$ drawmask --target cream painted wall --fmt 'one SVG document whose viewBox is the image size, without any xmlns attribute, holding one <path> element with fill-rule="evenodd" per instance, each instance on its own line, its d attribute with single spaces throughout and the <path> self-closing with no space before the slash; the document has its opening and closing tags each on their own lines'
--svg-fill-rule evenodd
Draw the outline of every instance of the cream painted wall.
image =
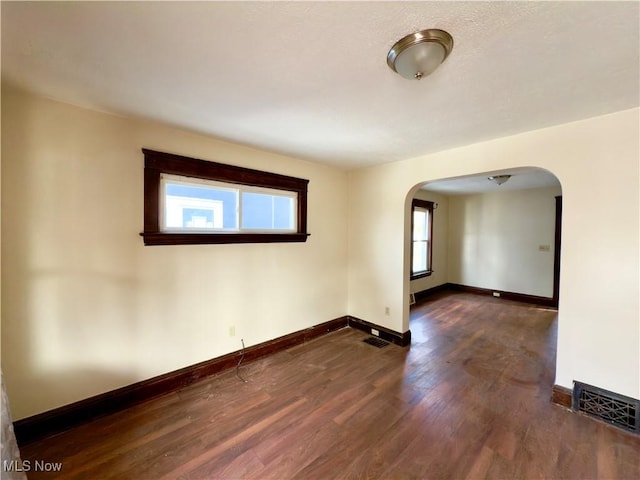
<svg viewBox="0 0 640 480">
<path fill-rule="evenodd" d="M 2 364 L 14 415 L 17 419 L 240 349 L 240 338 L 249 346 L 347 314 L 347 226 L 346 221 L 347 173 L 325 166 L 251 149 L 149 122 L 133 120 L 86 110 L 17 92 L 2 85 Z M 140 234 L 143 218 L 143 147 L 309 179 L 309 240 L 305 243 L 240 245 L 144 246 Z M 236 328 L 236 337 L 228 335 L 231 326 Z"/>
<path fill-rule="evenodd" d="M 449 197 L 433 192 L 420 190 L 415 194 L 414 198 L 430 201 L 438 204 L 433 216 L 433 237 L 432 256 L 433 272 L 430 276 L 410 281 L 410 293 L 418 292 L 444 284 L 448 282 L 448 262 L 449 236 L 448 232 L 449 228 Z M 405 249 L 410 249 L 410 236 L 408 234 Z"/>
<path fill-rule="evenodd" d="M 553 297 L 554 236 L 555 232 L 555 197 L 561 194 L 561 187 L 498 192 L 485 194 L 451 196 L 449 204 L 449 282 L 464 285 L 545 297 Z M 539 251 L 541 245 L 549 246 L 549 251 Z"/>
<path fill-rule="evenodd" d="M 537 166 L 552 171 L 562 182 L 564 203 L 562 274 L 556 383 L 570 388 L 573 378 L 637 398 L 640 394 L 639 227 L 639 113 L 636 109 L 348 173 L 311 163 L 235 145 L 156 124 L 101 114 L 2 88 L 2 363 L 16 419 L 239 349 L 241 337 L 250 345 L 349 313 L 400 332 L 408 329 L 408 253 L 404 234 L 409 222 L 409 201 L 423 182 L 465 175 L 496 172 L 511 167 Z M 145 147 L 309 178 L 309 242 L 301 244 L 144 247 L 138 234 L 142 227 L 142 162 L 141 147 Z M 614 179 L 601 174 L 614 167 L 618 174 Z M 229 337 L 229 326 L 236 326 L 237 337 Z"/>
<path fill-rule="evenodd" d="M 548 169 L 560 179 L 563 195 L 563 223 L 558 344 L 556 384 L 570 388 L 575 379 L 636 398 L 640 397 L 639 226 L 639 109 L 632 109 L 617 113 L 498 139 L 412 159 L 354 171 L 349 173 L 349 314 L 401 331 L 408 330 L 408 252 L 405 247 L 404 233 L 409 224 L 408 204 L 421 183 L 440 179 L 484 173 L 496 173 L 511 167 L 538 167 Z M 389 306 L 391 315 L 384 316 L 384 306 Z M 376 211 L 376 222 L 371 221 L 371 211 Z M 604 175 L 614 170 L 617 175 Z"/>
</svg>

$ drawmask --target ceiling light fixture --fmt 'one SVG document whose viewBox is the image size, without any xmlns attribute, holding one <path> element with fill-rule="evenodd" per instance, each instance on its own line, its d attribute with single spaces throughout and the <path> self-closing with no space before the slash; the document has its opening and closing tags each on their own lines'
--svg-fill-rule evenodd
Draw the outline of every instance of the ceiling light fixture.
<svg viewBox="0 0 640 480">
<path fill-rule="evenodd" d="M 419 80 L 431 74 L 449 55 L 453 47 L 453 37 L 445 31 L 437 29 L 428 29 L 407 35 L 395 43 L 387 55 L 387 64 L 394 71 L 406 79 L 415 79 Z"/>
<path fill-rule="evenodd" d="M 497 176 L 490 176 L 489 175 L 488 180 L 492 181 L 498 185 L 499 186 L 506 182 L 507 181 L 511 178 L 511 175 L 499 175 Z"/>
</svg>

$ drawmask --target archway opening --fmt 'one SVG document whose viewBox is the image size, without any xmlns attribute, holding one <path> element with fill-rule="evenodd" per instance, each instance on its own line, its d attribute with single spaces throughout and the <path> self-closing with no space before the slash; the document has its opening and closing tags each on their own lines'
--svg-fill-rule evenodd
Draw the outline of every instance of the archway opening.
<svg viewBox="0 0 640 480">
<path fill-rule="evenodd" d="M 469 374 L 485 380 L 498 376 L 508 384 L 537 385 L 552 390 L 556 365 L 558 343 L 557 339 L 562 220 L 562 187 L 557 177 L 549 171 L 534 167 L 505 170 L 418 183 L 408 193 L 405 203 L 405 301 L 416 306 L 408 306 L 405 330 L 411 330 L 412 343 L 429 342 L 429 348 L 437 350 L 448 363 L 459 364 Z M 423 243 L 429 250 L 421 256 L 428 260 L 424 275 L 416 275 L 416 252 Z M 427 228 L 417 219 L 421 214 L 418 207 L 426 205 Z M 499 185 L 488 178 L 508 174 L 507 181 Z M 447 374 L 448 366 L 434 376 Z"/>
<path fill-rule="evenodd" d="M 405 275 L 405 302 L 410 303 L 445 288 L 455 288 L 533 303 L 549 307 L 557 307 L 560 294 L 559 286 L 562 188 L 559 180 L 552 172 L 535 167 L 522 167 L 444 179 L 430 180 L 418 183 L 408 192 L 405 203 L 404 267 Z M 418 231 L 416 202 L 422 205 L 432 205 L 432 211 L 427 213 L 430 224 L 426 230 Z M 427 274 L 416 275 L 416 265 L 420 264 L 420 254 L 428 259 Z M 508 180 L 501 184 L 494 183 L 489 177 L 508 175 Z M 407 315 L 404 327 L 409 330 L 409 319 Z"/>
</svg>

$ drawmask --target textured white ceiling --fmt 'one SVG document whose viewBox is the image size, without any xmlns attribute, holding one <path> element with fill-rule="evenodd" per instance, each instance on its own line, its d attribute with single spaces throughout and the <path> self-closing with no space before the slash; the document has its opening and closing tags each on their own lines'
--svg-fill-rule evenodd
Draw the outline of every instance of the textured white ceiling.
<svg viewBox="0 0 640 480">
<path fill-rule="evenodd" d="M 256 147 L 348 168 L 382 163 L 638 106 L 639 102 L 639 3 L 633 2 L 97 2 L 1 2 L 2 29 L 2 79 L 56 99 L 101 110 L 153 119 Z M 386 66 L 387 50 L 403 35 L 425 28 L 441 28 L 452 34 L 455 44 L 452 54 L 434 74 L 420 82 L 404 80 Z"/>
</svg>

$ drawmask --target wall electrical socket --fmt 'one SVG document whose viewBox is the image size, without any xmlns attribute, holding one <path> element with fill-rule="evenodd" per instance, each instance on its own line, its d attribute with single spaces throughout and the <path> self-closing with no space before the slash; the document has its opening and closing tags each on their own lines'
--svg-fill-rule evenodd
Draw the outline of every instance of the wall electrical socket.
<svg viewBox="0 0 640 480">
<path fill-rule="evenodd" d="M 388 316 L 390 315 L 390 307 L 386 306 L 388 307 L 385 307 L 385 315 Z"/>
<path fill-rule="evenodd" d="M 234 337 L 236 334 L 235 326 L 230 326 L 229 329 L 229 335 L 230 337 Z"/>
<path fill-rule="evenodd" d="M 550 252 L 550 245 L 539 245 L 539 251 L 544 252 Z"/>
<path fill-rule="evenodd" d="M 379 331 L 377 329 L 371 328 L 371 334 L 375 336 L 379 336 Z"/>
<path fill-rule="evenodd" d="M 493 295 L 495 297 L 499 297 L 501 296 L 500 292 L 495 292 L 494 290 Z"/>
</svg>

